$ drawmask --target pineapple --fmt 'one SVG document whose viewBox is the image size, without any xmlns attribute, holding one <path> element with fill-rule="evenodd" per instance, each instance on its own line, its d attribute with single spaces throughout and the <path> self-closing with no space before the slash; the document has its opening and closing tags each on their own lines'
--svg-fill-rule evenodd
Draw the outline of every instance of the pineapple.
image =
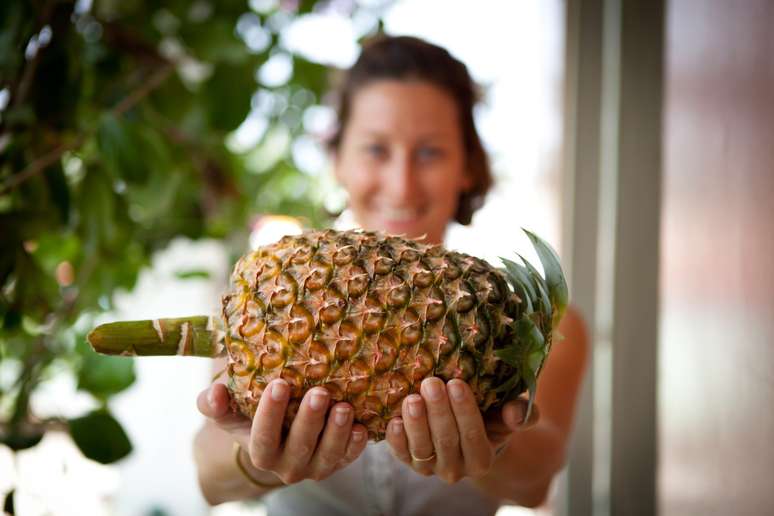
<svg viewBox="0 0 774 516">
<path fill-rule="evenodd" d="M 222 316 L 112 323 L 100 326 L 89 334 L 89 342 L 98 352 L 125 355 L 161 355 L 228 356 L 227 375 L 234 409 L 251 418 L 267 383 L 281 377 L 291 386 L 291 399 L 285 422 L 289 426 L 305 392 L 314 386 L 325 386 L 334 401 L 348 401 L 354 408 L 356 421 L 367 426 L 370 440 L 383 440 L 388 420 L 400 414 L 402 398 L 417 391 L 425 377 L 460 378 L 469 384 L 482 413 L 528 390 L 531 408 L 537 376 L 551 346 L 552 334 L 567 304 L 567 287 L 555 252 L 538 237 L 527 231 L 543 265 L 545 278 L 525 259 L 522 265 L 504 258 L 502 271 L 477 258 L 402 238 L 372 232 L 328 230 L 284 237 L 241 258 L 235 266 L 229 291 L 222 298 Z"/>
</svg>

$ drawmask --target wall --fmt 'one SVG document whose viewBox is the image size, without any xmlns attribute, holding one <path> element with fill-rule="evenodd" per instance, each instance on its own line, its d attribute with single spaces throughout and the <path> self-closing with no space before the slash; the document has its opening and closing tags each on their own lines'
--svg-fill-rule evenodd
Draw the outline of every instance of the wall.
<svg viewBox="0 0 774 516">
<path fill-rule="evenodd" d="M 666 54 L 664 164 L 661 251 L 661 296 L 659 362 L 659 431 L 658 474 L 659 510 L 662 515 L 748 515 L 772 514 L 774 495 L 771 482 L 774 469 L 774 246 L 774 42 L 770 29 L 774 24 L 774 3 L 766 0 L 675 0 L 668 2 Z"/>
</svg>

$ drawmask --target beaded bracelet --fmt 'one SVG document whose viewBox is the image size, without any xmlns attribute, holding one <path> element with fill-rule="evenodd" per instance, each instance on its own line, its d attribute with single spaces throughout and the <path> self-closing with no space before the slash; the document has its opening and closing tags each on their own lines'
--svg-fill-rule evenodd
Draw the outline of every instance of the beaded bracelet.
<svg viewBox="0 0 774 516">
<path fill-rule="evenodd" d="M 242 449 L 240 444 L 234 441 L 233 451 L 234 449 L 234 458 L 237 466 L 240 471 L 247 480 L 254 485 L 263 489 L 272 489 L 286 485 L 281 481 L 275 484 L 267 484 L 257 480 L 251 476 L 240 459 L 240 453 Z"/>
</svg>

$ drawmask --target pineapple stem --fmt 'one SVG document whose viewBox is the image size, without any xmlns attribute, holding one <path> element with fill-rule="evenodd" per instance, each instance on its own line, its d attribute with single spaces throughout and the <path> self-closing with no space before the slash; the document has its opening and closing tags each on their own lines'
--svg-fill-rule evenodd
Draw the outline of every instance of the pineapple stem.
<svg viewBox="0 0 774 516">
<path fill-rule="evenodd" d="M 220 355 L 224 349 L 221 340 L 222 333 L 218 327 L 218 321 L 209 316 L 192 316 L 194 317 L 115 322 L 100 325 L 88 334 L 87 339 L 94 350 L 102 354 L 128 356 L 153 356 L 170 355 L 212 357 Z"/>
</svg>

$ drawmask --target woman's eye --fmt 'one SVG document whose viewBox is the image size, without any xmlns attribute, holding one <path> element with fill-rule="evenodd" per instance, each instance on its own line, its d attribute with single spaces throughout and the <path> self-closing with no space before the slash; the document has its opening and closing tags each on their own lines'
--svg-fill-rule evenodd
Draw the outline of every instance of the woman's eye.
<svg viewBox="0 0 774 516">
<path fill-rule="evenodd" d="M 372 157 L 379 158 L 384 158 L 387 154 L 387 150 L 385 146 L 380 144 L 369 144 L 364 147 L 365 152 Z"/>
<path fill-rule="evenodd" d="M 441 155 L 441 149 L 434 147 L 422 147 L 417 150 L 416 154 L 418 159 L 424 161 L 435 159 Z"/>
</svg>

